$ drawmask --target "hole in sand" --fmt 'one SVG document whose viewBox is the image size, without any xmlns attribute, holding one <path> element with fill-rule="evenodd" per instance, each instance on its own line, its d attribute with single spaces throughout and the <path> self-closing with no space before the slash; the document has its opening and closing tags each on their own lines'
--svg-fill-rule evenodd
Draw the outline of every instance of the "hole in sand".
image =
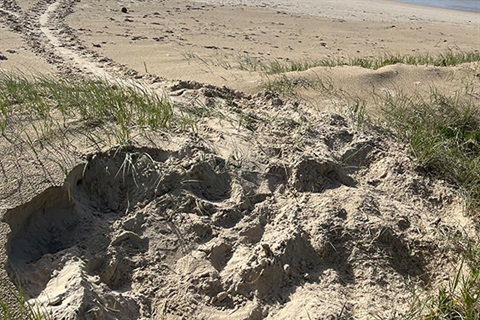
<svg viewBox="0 0 480 320">
<path fill-rule="evenodd" d="M 182 254 L 186 247 L 186 241 L 181 233 L 185 231 L 193 235 L 189 241 L 204 243 L 212 238 L 212 227 L 203 220 L 215 214 L 217 203 L 230 199 L 232 178 L 224 160 L 215 156 L 182 155 L 160 150 L 130 148 L 126 150 L 112 150 L 91 156 L 88 163 L 72 170 L 63 186 L 48 189 L 27 203 L 8 211 L 3 219 L 11 228 L 7 243 L 7 248 L 10 270 L 9 275 L 12 280 L 21 286 L 27 296 L 42 304 L 51 306 L 56 318 L 71 318 L 79 310 L 96 310 L 94 318 L 103 318 L 107 315 L 119 313 L 122 319 L 138 319 L 139 302 L 128 294 L 132 292 L 134 279 L 141 279 L 144 266 L 152 261 L 158 262 Z M 200 207 L 198 214 L 169 215 L 173 208 L 191 209 Z"/>
</svg>

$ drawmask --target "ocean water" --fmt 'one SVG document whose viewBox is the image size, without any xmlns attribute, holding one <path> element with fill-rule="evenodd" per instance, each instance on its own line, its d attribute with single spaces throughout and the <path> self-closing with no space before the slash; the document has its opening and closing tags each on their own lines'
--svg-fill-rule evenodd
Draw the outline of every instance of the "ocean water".
<svg viewBox="0 0 480 320">
<path fill-rule="evenodd" d="M 443 8 L 460 10 L 473 11 L 480 12 L 480 0 L 396 0 L 397 2 L 401 2 L 421 5 L 437 7 Z"/>
</svg>

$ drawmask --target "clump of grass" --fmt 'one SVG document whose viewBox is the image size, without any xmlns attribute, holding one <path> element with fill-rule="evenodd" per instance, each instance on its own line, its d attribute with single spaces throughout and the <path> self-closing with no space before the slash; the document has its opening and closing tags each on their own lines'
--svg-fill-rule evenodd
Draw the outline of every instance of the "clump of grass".
<svg viewBox="0 0 480 320">
<path fill-rule="evenodd" d="M 402 319 L 447 320 L 475 320 L 480 319 L 480 245 L 478 240 L 469 239 L 463 243 L 459 249 L 463 254 L 462 260 L 455 275 L 448 285 L 440 287 L 436 294 L 432 294 L 423 299 L 420 298 L 416 295 L 410 310 Z"/>
<path fill-rule="evenodd" d="M 148 89 L 138 86 L 127 86 L 91 79 L 74 80 L 42 76 L 32 78 L 4 73 L 0 73 L 0 132 L 4 133 L 10 125 L 17 125 L 14 120 L 16 115 L 28 116 L 30 120 L 40 121 L 47 127 L 55 123 L 57 128 L 60 122 L 78 115 L 88 125 L 100 125 L 108 123 L 114 123 L 114 134 L 121 143 L 128 143 L 131 139 L 131 131 L 136 128 L 153 130 L 163 127 L 167 127 L 174 118 L 173 105 L 165 98 Z"/>
<path fill-rule="evenodd" d="M 277 60 L 272 61 L 267 65 L 266 65 L 264 69 L 266 74 L 276 74 L 288 72 L 300 71 L 304 71 L 314 67 L 322 66 L 325 67 L 332 67 L 337 65 L 340 63 L 338 60 L 330 59 L 322 59 L 318 60 L 290 60 L 285 62 L 281 62 Z"/>
<path fill-rule="evenodd" d="M 334 86 L 331 78 L 322 78 L 315 74 L 311 74 L 307 77 L 290 75 L 283 75 L 270 77 L 266 77 L 262 84 L 262 88 L 266 91 L 287 97 L 293 97 L 300 98 L 299 91 L 304 90 L 312 90 L 319 91 L 331 95 L 338 93 L 338 92 Z"/>
<path fill-rule="evenodd" d="M 295 96 L 296 94 L 297 89 L 298 85 L 294 80 L 286 76 L 281 77 L 267 80 L 263 85 L 263 86 L 266 91 L 286 96 Z"/>
<path fill-rule="evenodd" d="M 49 320 L 54 318 L 46 310 L 33 306 L 27 302 L 27 300 L 22 290 L 20 289 L 15 289 L 11 283 L 7 283 L 2 280 L 1 286 L 3 290 L 3 296 L 8 295 L 8 301 L 0 297 L 0 315 L 1 319 L 6 320 L 15 320 L 19 319 L 30 320 Z"/>
<path fill-rule="evenodd" d="M 368 119 L 366 109 L 366 103 L 365 101 L 358 98 L 357 98 L 347 105 L 346 112 L 346 114 L 351 123 L 355 129 L 362 129 L 367 121 Z"/>
<path fill-rule="evenodd" d="M 432 299 L 429 305 L 429 312 L 423 317 L 427 320 L 456 319 L 460 319 L 471 320 L 480 319 L 480 284 L 479 269 L 477 268 L 469 270 L 466 275 L 462 276 L 463 266 L 462 266 L 455 277 L 450 283 L 448 287 L 440 288 L 436 297 Z"/>
<path fill-rule="evenodd" d="M 264 90 L 284 96 L 294 97 L 298 95 L 298 90 L 303 89 L 315 88 L 316 84 L 306 78 L 302 77 L 288 77 L 285 75 L 271 79 L 267 79 L 263 84 Z"/>
<path fill-rule="evenodd" d="M 238 56 L 237 61 L 238 59 L 238 66 L 240 70 L 243 70 L 253 72 L 265 72 L 266 65 L 264 61 L 260 58 L 256 58 L 246 54 L 243 54 Z"/>
<path fill-rule="evenodd" d="M 429 99 L 423 99 L 419 97 L 410 97 L 400 94 L 387 96 L 384 103 L 383 110 L 388 125 L 396 134 L 399 138 L 409 143 L 413 154 L 419 164 L 431 172 L 457 185 L 466 199 L 466 207 L 468 211 L 477 214 L 480 206 L 480 104 L 479 98 L 468 94 L 447 96 L 433 89 Z"/>
</svg>

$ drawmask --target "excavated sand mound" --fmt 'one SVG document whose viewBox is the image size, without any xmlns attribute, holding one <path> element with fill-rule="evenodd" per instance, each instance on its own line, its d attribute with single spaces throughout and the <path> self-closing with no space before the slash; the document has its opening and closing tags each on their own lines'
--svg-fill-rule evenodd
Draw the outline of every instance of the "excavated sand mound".
<svg viewBox="0 0 480 320">
<path fill-rule="evenodd" d="M 322 114 L 304 137 L 301 147 L 283 144 L 281 137 L 275 143 L 259 138 L 249 144 L 253 155 L 261 148 L 270 158 L 252 157 L 241 162 L 222 157 L 211 145 L 193 138 L 171 150 L 144 148 L 115 149 L 92 155 L 88 163 L 77 166 L 69 174 L 64 186 L 49 188 L 29 202 L 6 212 L 4 219 L 11 229 L 7 245 L 10 278 L 23 287 L 31 303 L 44 306 L 57 319 L 329 319 L 341 314 L 363 319 L 405 310 L 411 297 L 408 287 L 430 288 L 441 281 L 449 268 L 451 252 L 437 246 L 442 239 L 439 225 L 430 223 L 455 206 L 455 192 L 442 181 L 427 177 L 418 172 L 403 147 L 390 142 L 374 129 L 368 134 L 353 130 L 344 117 L 334 114 Z M 452 223 L 447 227 L 454 231 L 459 227 Z"/>
</svg>

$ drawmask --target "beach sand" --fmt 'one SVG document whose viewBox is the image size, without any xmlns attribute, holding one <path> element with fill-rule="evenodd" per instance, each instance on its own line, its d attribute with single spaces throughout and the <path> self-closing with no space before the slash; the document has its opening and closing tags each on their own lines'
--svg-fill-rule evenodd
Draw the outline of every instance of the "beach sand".
<svg viewBox="0 0 480 320">
<path fill-rule="evenodd" d="M 450 96 L 468 87 L 471 97 L 480 97 L 480 67 L 477 62 L 448 67 L 395 64 L 372 70 L 358 66 L 314 67 L 299 71 L 267 75 L 263 68 L 273 62 L 295 62 L 371 60 L 386 55 L 440 55 L 449 52 L 480 52 L 480 14 L 432 8 L 387 1 L 239 1 L 130 1 L 60 0 L 56 1 L 6 0 L 0 5 L 0 69 L 29 75 L 39 73 L 72 77 L 94 76 L 115 82 L 119 86 L 132 86 L 132 79 L 185 108 L 197 108 L 204 118 L 195 118 L 193 129 L 140 136 L 130 148 L 92 146 L 77 119 L 61 119 L 65 136 L 61 145 L 50 145 L 39 137 L 34 143 L 42 147 L 37 154 L 5 136 L 0 142 L 1 163 L 0 197 L 2 261 L 9 261 L 1 276 L 24 285 L 32 303 L 45 306 L 56 318 L 159 319 L 330 319 L 340 315 L 360 320 L 404 314 L 410 308 L 412 285 L 423 295 L 443 284 L 456 270 L 454 250 L 439 248 L 445 236 L 431 224 L 440 217 L 445 230 L 471 232 L 474 223 L 464 215 L 461 197 L 449 183 L 421 172 L 407 148 L 374 126 L 367 133 L 345 115 L 350 105 L 365 106 L 373 119 L 379 110 L 377 99 L 405 94 L 429 97 L 434 89 Z M 279 81 L 291 81 L 295 90 L 284 94 L 265 89 Z M 127 161 L 135 162 L 132 172 L 124 173 Z"/>
<path fill-rule="evenodd" d="M 106 57 L 140 73 L 147 73 L 169 79 L 190 80 L 228 87 L 252 93 L 257 92 L 264 78 L 260 73 L 240 69 L 249 61 L 289 61 L 366 58 L 377 57 L 387 53 L 403 55 L 430 54 L 434 55 L 451 50 L 471 51 L 480 49 L 478 32 L 480 24 L 480 14 L 409 5 L 387 1 L 354 1 L 338 3 L 333 1 L 304 1 L 293 4 L 286 1 L 273 1 L 260 5 L 255 2 L 218 1 L 207 4 L 178 1 L 155 2 L 149 1 L 119 3 L 115 1 L 90 2 L 83 0 L 65 20 L 69 28 L 65 33 L 72 33 L 81 44 L 72 41 L 65 45 L 83 57 L 102 68 L 101 58 Z M 23 64 L 21 51 L 9 61 L 0 62 L 3 69 L 22 68 L 31 59 L 26 52 Z M 338 79 L 336 70 L 321 70 L 322 75 Z M 22 1 L 18 5 L 25 10 L 32 6 L 32 2 Z M 6 31 L 3 35 L 2 43 L 13 43 Z M 128 13 L 119 11 L 124 5 Z"/>
<path fill-rule="evenodd" d="M 101 6 L 79 5 L 73 14 L 67 18 L 68 24 L 78 31 L 79 38 L 93 50 L 142 73 L 146 71 L 170 79 L 193 80 L 255 93 L 263 79 L 259 73 L 238 69 L 242 61 L 248 59 L 263 61 L 293 61 L 327 59 L 344 59 L 377 57 L 385 53 L 414 55 L 429 53 L 433 55 L 450 50 L 479 50 L 478 31 L 480 19 L 478 14 L 450 12 L 446 10 L 417 7 L 388 2 L 352 1 L 344 7 L 332 2 L 302 2 L 296 6 L 280 1 L 275 5 L 248 7 L 249 2 L 232 7 L 227 4 L 193 5 L 187 2 L 164 2 L 160 5 L 146 2 L 128 4 L 129 14 L 121 14 L 117 2 L 104 1 Z M 333 78 L 338 78 L 334 71 L 326 70 L 327 75 Z M 308 11 L 313 16 L 301 16 Z"/>
</svg>

